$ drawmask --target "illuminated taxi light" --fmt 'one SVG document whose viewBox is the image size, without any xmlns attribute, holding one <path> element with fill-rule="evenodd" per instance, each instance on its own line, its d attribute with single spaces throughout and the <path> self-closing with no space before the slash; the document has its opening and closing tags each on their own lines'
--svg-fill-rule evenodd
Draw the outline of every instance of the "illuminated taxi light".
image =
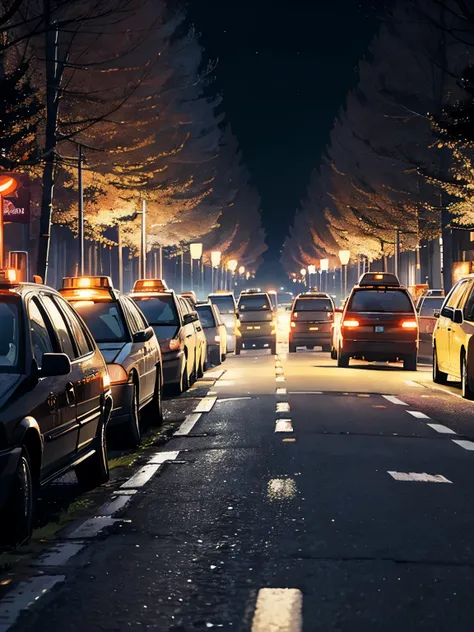
<svg viewBox="0 0 474 632">
<path fill-rule="evenodd" d="M 417 329 L 418 326 L 417 321 L 413 320 L 409 320 L 407 321 L 403 321 L 402 324 L 402 328 L 409 329 Z"/>
<path fill-rule="evenodd" d="M 16 270 L 14 269 L 3 269 L 5 270 L 0 270 L 0 282 L 13 283 L 17 282 L 17 277 Z"/>
<path fill-rule="evenodd" d="M 375 274 L 374 277 L 374 279 L 379 280 L 383 280 L 384 277 L 383 274 Z"/>
<path fill-rule="evenodd" d="M 344 320 L 343 322 L 343 326 L 349 328 L 355 328 L 359 326 L 359 321 L 355 320 Z"/>
<path fill-rule="evenodd" d="M 169 343 L 169 347 L 171 351 L 175 351 L 180 349 L 181 347 L 181 342 L 179 339 L 175 338 L 174 339 L 170 339 Z"/>
<path fill-rule="evenodd" d="M 216 335 L 215 338 L 215 342 L 220 342 L 220 335 Z"/>
<path fill-rule="evenodd" d="M 107 365 L 110 382 L 113 384 L 117 384 L 126 383 L 128 380 L 128 376 L 126 371 L 121 365 L 117 364 L 111 364 Z"/>
<path fill-rule="evenodd" d="M 109 289 L 113 288 L 112 279 L 108 276 L 91 276 L 87 277 L 63 277 L 62 289 L 94 288 L 97 289 Z"/>
<path fill-rule="evenodd" d="M 167 291 L 168 287 L 166 283 L 163 279 L 140 279 L 135 282 L 132 290 L 134 293 L 150 291 L 158 292 Z"/>
<path fill-rule="evenodd" d="M 102 376 L 102 384 L 104 389 L 108 389 L 110 387 L 111 383 L 111 379 L 109 375 L 107 374 Z"/>
<path fill-rule="evenodd" d="M 82 278 L 81 277 L 78 281 L 78 287 L 85 288 L 87 287 L 88 289 L 91 285 L 91 279 L 86 277 Z"/>
</svg>

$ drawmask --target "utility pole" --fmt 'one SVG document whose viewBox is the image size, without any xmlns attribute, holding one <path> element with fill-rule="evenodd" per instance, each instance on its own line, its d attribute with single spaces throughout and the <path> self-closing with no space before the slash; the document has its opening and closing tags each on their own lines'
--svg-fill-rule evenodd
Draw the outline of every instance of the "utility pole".
<svg viewBox="0 0 474 632">
<path fill-rule="evenodd" d="M 145 279 L 147 275 L 146 264 L 146 200 L 142 200 L 141 223 L 141 236 L 140 269 L 139 274 L 142 279 Z"/>
<path fill-rule="evenodd" d="M 395 274 L 398 278 L 399 274 L 399 269 L 400 247 L 400 229 L 398 228 L 396 229 L 395 250 L 395 256 L 394 260 Z"/>
<path fill-rule="evenodd" d="M 118 233 L 117 245 L 118 249 L 118 266 L 119 288 L 120 292 L 123 292 L 123 253 L 121 233 L 121 228 L 119 223 L 117 227 Z"/>
<path fill-rule="evenodd" d="M 83 160 L 82 145 L 78 143 L 78 231 L 79 253 L 79 272 L 80 276 L 84 276 L 85 272 L 84 267 L 84 208 L 83 204 L 84 200 L 83 191 L 83 181 L 82 170 Z"/>
</svg>

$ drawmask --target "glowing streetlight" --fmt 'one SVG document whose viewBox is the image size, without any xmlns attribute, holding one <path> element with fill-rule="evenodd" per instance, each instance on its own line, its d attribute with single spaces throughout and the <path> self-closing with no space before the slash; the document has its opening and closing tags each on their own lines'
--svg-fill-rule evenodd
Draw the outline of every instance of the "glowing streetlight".
<svg viewBox="0 0 474 632">
<path fill-rule="evenodd" d="M 306 276 L 306 269 L 304 268 L 303 267 L 300 271 L 301 276 L 304 277 Z"/>
<path fill-rule="evenodd" d="M 312 264 L 310 265 L 308 265 L 308 273 L 311 275 L 316 273 L 316 266 Z"/>
<path fill-rule="evenodd" d="M 241 265 L 243 266 L 240 266 L 238 271 L 240 275 L 243 275 L 245 272 L 245 266 Z"/>
<path fill-rule="evenodd" d="M 213 268 L 219 267 L 221 260 L 221 251 L 212 251 L 211 254 L 211 264 Z"/>
<path fill-rule="evenodd" d="M 238 265 L 238 261 L 234 259 L 233 260 L 229 260 L 227 263 L 227 269 L 233 274 L 234 274 L 236 270 Z"/>
<path fill-rule="evenodd" d="M 3 207 L 3 197 L 12 194 L 18 188 L 18 183 L 15 178 L 10 175 L 3 174 L 5 175 L 0 175 L 0 268 L 3 268 L 5 262 L 4 259 L 4 230 Z"/>
<path fill-rule="evenodd" d="M 343 298 L 345 298 L 347 294 L 347 266 L 350 260 L 350 250 L 341 250 L 338 252 L 342 268 L 343 280 Z"/>
<path fill-rule="evenodd" d="M 202 243 L 191 243 L 190 246 L 190 255 L 192 260 L 198 260 L 200 259 L 202 255 L 203 247 Z"/>
<path fill-rule="evenodd" d="M 329 268 L 329 259 L 321 259 L 320 262 L 320 267 L 321 271 L 325 271 L 327 272 Z"/>
</svg>

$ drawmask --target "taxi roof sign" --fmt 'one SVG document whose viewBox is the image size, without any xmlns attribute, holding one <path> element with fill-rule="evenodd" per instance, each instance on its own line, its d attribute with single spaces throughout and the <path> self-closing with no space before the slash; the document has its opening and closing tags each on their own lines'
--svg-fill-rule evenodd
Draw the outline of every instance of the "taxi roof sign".
<svg viewBox="0 0 474 632">
<path fill-rule="evenodd" d="M 89 276 L 85 277 L 63 277 L 62 289 L 106 289 L 108 290 L 113 289 L 113 284 L 111 278 L 108 276 Z"/>
<path fill-rule="evenodd" d="M 17 283 L 17 277 L 16 270 L 14 269 L 0 269 L 0 285 L 12 285 Z"/>
<path fill-rule="evenodd" d="M 136 293 L 139 292 L 157 292 L 168 291 L 168 287 L 164 279 L 138 279 L 134 284 L 132 292 Z"/>
<path fill-rule="evenodd" d="M 359 282 L 359 286 L 389 286 L 400 287 L 400 282 L 398 278 L 395 274 L 386 272 L 366 272 L 360 277 Z"/>
</svg>

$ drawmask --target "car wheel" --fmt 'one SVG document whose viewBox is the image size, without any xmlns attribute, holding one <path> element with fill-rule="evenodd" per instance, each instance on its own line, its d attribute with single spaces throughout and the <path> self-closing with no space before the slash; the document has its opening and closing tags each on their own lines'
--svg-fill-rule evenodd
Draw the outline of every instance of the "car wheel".
<svg viewBox="0 0 474 632">
<path fill-rule="evenodd" d="M 335 348 L 336 347 L 331 347 L 330 356 L 332 360 L 336 360 L 337 358 L 337 352 Z"/>
<path fill-rule="evenodd" d="M 349 361 L 350 359 L 348 354 L 343 353 L 341 348 L 340 346 L 338 351 L 337 358 L 337 366 L 343 368 L 347 368 L 349 365 Z"/>
<path fill-rule="evenodd" d="M 274 341 L 270 343 L 270 349 L 271 355 L 276 355 L 276 341 Z"/>
<path fill-rule="evenodd" d="M 415 353 L 411 355 L 404 358 L 403 362 L 403 366 L 404 370 L 409 371 L 416 371 L 417 369 L 417 353 Z"/>
<path fill-rule="evenodd" d="M 436 346 L 433 350 L 433 374 L 432 378 L 435 383 L 440 384 L 446 384 L 447 382 L 448 374 L 440 371 L 439 369 Z"/>
<path fill-rule="evenodd" d="M 235 351 L 235 355 L 240 355 L 241 353 L 242 347 L 242 343 L 238 341 L 236 341 Z"/>
<path fill-rule="evenodd" d="M 226 359 L 226 354 L 224 353 L 225 354 L 221 354 L 221 363 L 225 361 Z"/>
<path fill-rule="evenodd" d="M 291 343 L 289 343 L 289 353 L 296 353 L 296 349 L 297 349 L 295 344 Z"/>
<path fill-rule="evenodd" d="M 323 345 L 322 347 L 322 351 L 325 352 L 330 352 L 331 350 L 331 346 L 329 345 Z"/>
<path fill-rule="evenodd" d="M 30 538 L 32 530 L 35 499 L 35 493 L 29 455 L 27 449 L 23 448 L 21 454 L 12 482 L 9 498 L 5 506 L 2 511 L 2 525 L 0 529 L 0 540 L 3 545 L 17 546 L 25 542 Z"/>
<path fill-rule="evenodd" d="M 109 470 L 107 454 L 106 422 L 105 417 L 100 424 L 95 442 L 95 451 L 93 455 L 75 467 L 75 471 L 79 484 L 84 490 L 92 489 L 106 483 L 109 479 Z"/>
<path fill-rule="evenodd" d="M 137 447 L 141 443 L 141 437 L 139 407 L 139 396 L 137 387 L 134 383 L 132 395 L 131 409 L 128 421 L 117 428 L 121 441 L 128 447 Z"/>
<path fill-rule="evenodd" d="M 159 367 L 157 367 L 157 374 L 154 395 L 152 401 L 143 409 L 144 417 L 151 426 L 160 426 L 163 422 L 162 397 L 162 391 L 161 372 Z"/>
<path fill-rule="evenodd" d="M 204 367 L 205 361 L 201 354 L 201 356 L 199 364 L 197 376 L 198 378 L 202 378 L 204 375 Z"/>
<path fill-rule="evenodd" d="M 469 381 L 469 375 L 468 366 L 465 354 L 463 354 L 461 365 L 461 373 L 462 391 L 462 395 L 464 399 L 470 400 L 474 399 L 474 391 L 471 389 Z"/>
</svg>

